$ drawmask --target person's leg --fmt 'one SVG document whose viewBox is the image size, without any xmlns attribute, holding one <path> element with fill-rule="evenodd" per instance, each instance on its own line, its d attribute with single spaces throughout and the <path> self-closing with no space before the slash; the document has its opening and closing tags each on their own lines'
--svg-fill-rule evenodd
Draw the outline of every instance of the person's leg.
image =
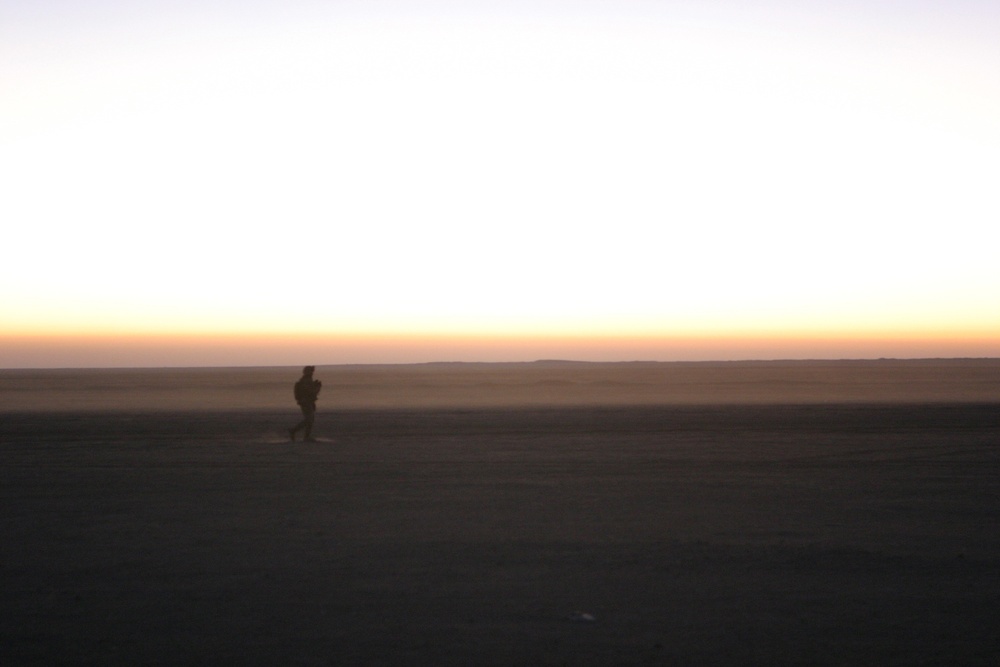
<svg viewBox="0 0 1000 667">
<path fill-rule="evenodd" d="M 303 406 L 303 411 L 304 417 L 303 421 L 304 433 L 304 440 L 311 440 L 311 433 L 314 422 L 316 409 L 314 405 L 312 406 Z"/>
<path fill-rule="evenodd" d="M 305 429 L 304 438 L 308 438 L 310 434 L 315 412 L 315 406 L 304 405 L 300 405 L 300 408 L 303 414 L 303 419 L 288 431 L 291 440 L 295 441 L 295 434 L 299 431 Z"/>
</svg>

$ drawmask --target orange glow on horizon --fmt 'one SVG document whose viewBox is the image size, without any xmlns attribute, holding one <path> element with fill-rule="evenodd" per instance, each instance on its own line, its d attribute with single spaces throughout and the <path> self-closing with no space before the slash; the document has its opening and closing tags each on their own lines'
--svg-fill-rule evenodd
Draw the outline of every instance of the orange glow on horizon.
<svg viewBox="0 0 1000 667">
<path fill-rule="evenodd" d="M 979 305 L 954 302 L 926 311 L 906 303 L 842 303 L 840 308 L 793 308 L 790 304 L 776 305 L 724 312 L 716 306 L 705 305 L 695 309 L 656 317 L 641 313 L 608 314 L 557 311 L 551 314 L 499 313 L 465 317 L 444 313 L 406 317 L 402 315 L 347 319 L 337 322 L 322 313 L 266 317 L 256 312 L 202 315 L 181 310 L 140 317 L 123 306 L 114 312 L 74 313 L 14 321 L 0 319 L 0 338 L 160 339 L 174 341 L 230 339 L 235 340 L 395 340 L 400 341 L 460 339 L 490 341 L 547 340 L 736 340 L 740 339 L 881 340 L 1000 340 L 1000 309 L 985 311 Z"/>
<path fill-rule="evenodd" d="M 162 335 L 82 335 L 0 336 L 0 368 L 82 367 L 289 366 L 304 364 L 359 364 L 445 362 L 507 362 L 559 359 L 586 361 L 725 361 L 731 360 L 1000 357 L 1000 341 L 996 336 L 980 335 L 923 336 L 893 334 L 858 336 L 701 335 L 697 336 L 517 336 L 406 335 L 384 334 L 358 335 Z"/>
</svg>

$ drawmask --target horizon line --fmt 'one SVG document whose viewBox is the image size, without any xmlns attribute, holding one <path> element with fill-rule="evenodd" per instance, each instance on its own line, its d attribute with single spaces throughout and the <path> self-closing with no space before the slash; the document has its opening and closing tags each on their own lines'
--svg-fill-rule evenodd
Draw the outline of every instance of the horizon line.
<svg viewBox="0 0 1000 667">
<path fill-rule="evenodd" d="M 28 367 L 8 366 L 0 367 L 0 372 L 19 371 L 133 371 L 272 369 L 295 369 L 305 365 L 312 365 L 317 368 L 402 367 L 433 366 L 506 366 L 556 364 L 591 365 L 687 365 L 793 364 L 797 365 L 820 364 L 882 363 L 975 362 L 1000 362 L 1000 357 L 989 356 L 973 357 L 890 357 L 770 358 L 681 360 L 626 359 L 618 360 L 548 359 L 494 361 L 443 360 L 410 362 L 357 362 L 292 364 L 180 365 L 148 366 L 132 365 L 110 366 L 76 366 Z"/>
</svg>

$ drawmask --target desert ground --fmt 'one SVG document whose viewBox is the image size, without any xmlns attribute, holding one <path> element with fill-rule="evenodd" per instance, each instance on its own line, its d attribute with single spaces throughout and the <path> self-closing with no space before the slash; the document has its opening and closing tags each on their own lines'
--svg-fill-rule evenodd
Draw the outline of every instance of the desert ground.
<svg viewBox="0 0 1000 667">
<path fill-rule="evenodd" d="M 0 371 L 0 664 L 486 665 L 994 665 L 1000 648 L 1000 361 L 839 362 L 837 363 L 424 365 L 408 367 L 323 367 L 316 442 L 288 442 L 286 429 L 299 418 L 290 394 L 299 369 L 183 369 Z"/>
</svg>

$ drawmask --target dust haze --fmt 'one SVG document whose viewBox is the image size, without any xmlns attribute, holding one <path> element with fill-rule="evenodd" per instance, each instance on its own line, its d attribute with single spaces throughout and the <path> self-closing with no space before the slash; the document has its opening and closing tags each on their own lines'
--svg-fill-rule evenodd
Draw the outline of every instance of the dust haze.
<svg viewBox="0 0 1000 667">
<path fill-rule="evenodd" d="M 1000 359 L 970 359 L 966 360 L 922 360 L 598 363 L 559 361 L 520 363 L 439 363 L 396 365 L 350 365 L 318 366 L 317 377 L 323 381 L 320 410 L 396 408 L 448 408 L 695 405 L 702 404 L 796 404 L 850 402 L 901 403 L 1000 402 Z M 293 367 L 257 368 L 0 370 L 0 405 L 3 411 L 154 410 L 261 410 L 294 407 L 290 388 L 300 369 Z"/>
</svg>

